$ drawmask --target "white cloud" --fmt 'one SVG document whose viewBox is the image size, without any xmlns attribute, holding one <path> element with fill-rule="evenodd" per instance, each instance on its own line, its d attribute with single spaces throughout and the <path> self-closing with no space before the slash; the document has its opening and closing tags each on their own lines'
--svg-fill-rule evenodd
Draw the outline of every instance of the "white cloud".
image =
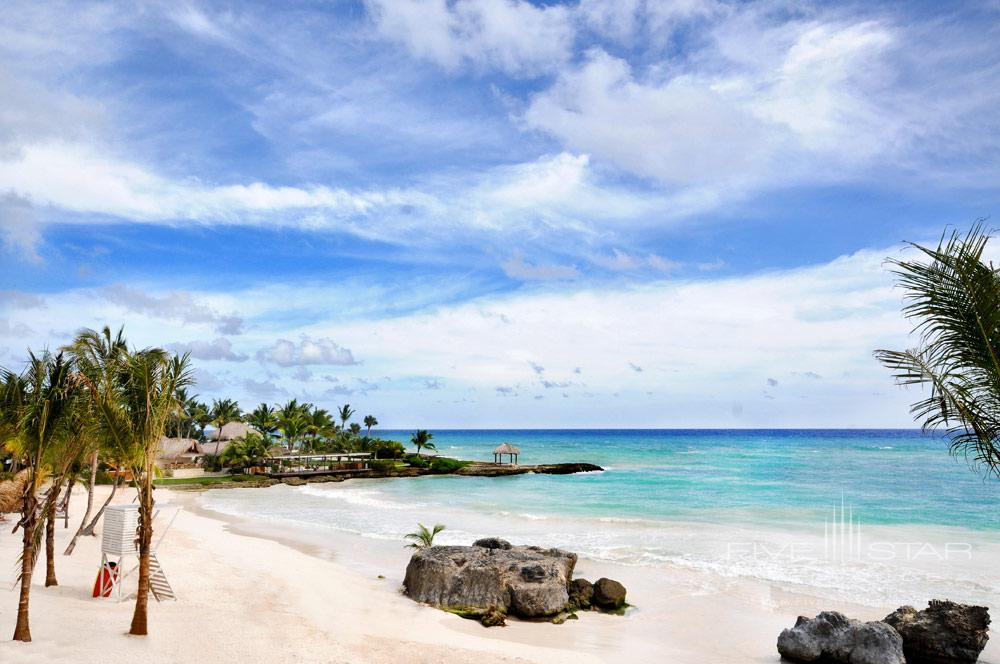
<svg viewBox="0 0 1000 664">
<path fill-rule="evenodd" d="M 351 351 L 340 346 L 328 338 L 311 338 L 303 334 L 298 343 L 283 339 L 279 339 L 272 345 L 258 351 L 257 356 L 259 360 L 285 367 L 308 365 L 336 365 L 347 366 L 357 364 Z"/>
<path fill-rule="evenodd" d="M 502 262 L 501 266 L 505 274 L 510 278 L 525 281 L 549 281 L 573 279 L 581 275 L 575 266 L 571 265 L 539 264 L 533 264 L 526 262 L 522 256 L 518 255 Z"/>
<path fill-rule="evenodd" d="M 540 6 L 520 0 L 368 0 L 368 6 L 381 34 L 406 46 L 415 56 L 433 61 L 449 69 L 456 69 L 468 63 L 474 66 L 497 68 L 509 74 L 531 76 L 550 70 L 570 58 L 574 34 L 570 11 L 562 6 Z"/>
<path fill-rule="evenodd" d="M 178 320 L 186 323 L 205 324 L 212 325 L 219 334 L 239 334 L 243 331 L 244 320 L 235 314 L 222 314 L 196 299 L 191 293 L 183 291 L 169 292 L 163 295 L 154 295 L 139 289 L 121 284 L 116 284 L 103 289 L 102 293 L 107 301 L 128 311 L 156 318 Z"/>
<path fill-rule="evenodd" d="M 214 311 L 230 311 L 241 301 L 247 323 L 240 347 L 262 347 L 261 359 L 274 366 L 338 365 L 339 395 L 322 396 L 320 389 L 284 374 L 266 379 L 289 394 L 321 404 L 347 392 L 367 392 L 365 409 L 398 424 L 502 426 L 505 415 L 476 405 L 477 396 L 494 395 L 496 386 L 511 388 L 511 397 L 531 402 L 529 383 L 543 380 L 528 362 L 544 368 L 544 379 L 555 385 L 574 381 L 559 390 L 569 396 L 539 410 L 517 403 L 522 426 L 604 426 L 598 401 L 618 392 L 622 416 L 637 426 L 719 426 L 731 421 L 733 403 L 741 404 L 740 426 L 908 426 L 908 395 L 872 357 L 873 349 L 907 347 L 909 325 L 900 315 L 901 295 L 882 265 L 887 250 L 865 251 L 813 267 L 723 278 L 669 279 L 640 286 L 551 287 L 482 298 L 461 304 L 419 307 L 416 313 L 388 316 L 367 310 L 302 324 L 286 322 L 314 318 L 317 311 L 339 311 L 331 303 L 358 292 L 352 285 L 274 285 L 249 291 L 191 294 L 192 300 Z M 139 311 L 125 314 L 87 289 L 45 295 L 46 308 L 12 309 L 2 329 L 32 334 L 4 338 L 4 344 L 17 349 L 59 346 L 68 340 L 45 332 L 56 319 L 76 327 L 124 323 L 131 342 L 149 346 L 191 337 L 190 322 Z M 250 363 L 230 363 L 226 375 L 196 387 L 204 395 L 255 398 L 243 380 L 265 380 Z M 772 402 L 761 397 L 761 376 L 776 378 L 786 387 Z M 394 376 L 375 391 L 357 381 L 365 376 Z M 574 382 L 581 378 L 586 365 L 586 386 Z"/>
<path fill-rule="evenodd" d="M 231 342 L 225 338 L 218 338 L 212 341 L 198 340 L 187 342 L 178 342 L 167 344 L 166 348 L 178 354 L 189 353 L 194 360 L 206 360 L 211 361 L 216 360 L 234 362 L 242 362 L 249 359 L 249 355 L 234 352 Z"/>
</svg>

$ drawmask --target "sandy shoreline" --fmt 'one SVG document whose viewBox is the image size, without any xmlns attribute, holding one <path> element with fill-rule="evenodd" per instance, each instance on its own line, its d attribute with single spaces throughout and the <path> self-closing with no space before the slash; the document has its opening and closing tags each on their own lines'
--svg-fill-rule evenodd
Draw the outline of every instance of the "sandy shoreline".
<svg viewBox="0 0 1000 664">
<path fill-rule="evenodd" d="M 864 607 L 832 603 L 762 583 L 692 572 L 664 573 L 657 569 L 604 565 L 582 558 L 576 575 L 591 578 L 606 575 L 623 580 L 636 607 L 623 617 L 588 614 L 562 625 L 516 623 L 489 631 L 472 622 L 412 602 L 398 593 L 408 554 L 400 545 L 351 535 L 308 532 L 224 516 L 200 508 L 198 494 L 159 490 L 158 502 L 172 501 L 185 507 L 160 549 L 160 560 L 180 600 L 151 605 L 149 638 L 126 637 L 133 604 L 91 599 L 90 592 L 100 561 L 99 538 L 83 539 L 72 557 L 58 556 L 59 588 L 43 588 L 44 574 L 36 574 L 32 598 L 32 644 L 0 641 L 0 662 L 105 662 L 114 657 L 140 657 L 149 662 L 233 661 L 262 662 L 596 662 L 619 661 L 729 662 L 777 662 L 776 634 L 799 614 L 835 607 L 861 619 L 879 618 L 895 607 Z M 0 533 L 0 560 L 6 561 L 0 579 L 0 638 L 7 639 L 13 630 L 16 606 L 15 567 L 19 541 L 6 523 Z M 980 661 L 1000 662 L 1000 642 L 994 638 Z M 83 510 L 83 495 L 76 495 L 72 513 L 77 519 Z M 71 531 L 59 529 L 57 550 L 61 552 Z"/>
</svg>

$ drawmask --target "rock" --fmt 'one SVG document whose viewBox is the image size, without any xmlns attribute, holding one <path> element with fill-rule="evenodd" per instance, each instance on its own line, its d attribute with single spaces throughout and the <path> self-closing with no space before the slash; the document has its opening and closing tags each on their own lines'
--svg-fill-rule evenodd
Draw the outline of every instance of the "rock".
<svg viewBox="0 0 1000 664">
<path fill-rule="evenodd" d="M 571 581 L 568 588 L 569 600 L 570 604 L 582 609 L 590 608 L 594 590 L 593 584 L 587 580 L 582 578 L 578 578 Z"/>
<path fill-rule="evenodd" d="M 509 541 L 494 537 L 484 538 L 477 540 L 473 543 L 473 547 L 480 547 L 488 549 L 497 549 L 510 550 L 512 546 Z"/>
<path fill-rule="evenodd" d="M 883 620 L 893 627 L 902 636 L 904 653 L 909 664 L 954 664 L 975 662 L 988 641 L 989 612 L 987 607 L 959 604 L 949 601 L 931 600 L 926 610 L 918 611 L 910 606 L 902 606 Z"/>
<path fill-rule="evenodd" d="M 490 607 L 484 612 L 480 618 L 480 623 L 485 627 L 506 626 L 506 614 L 495 607 Z"/>
<path fill-rule="evenodd" d="M 577 620 L 578 616 L 574 613 L 564 612 L 553 617 L 550 621 L 553 624 L 559 625 L 564 624 L 568 620 Z"/>
<path fill-rule="evenodd" d="M 592 603 L 600 608 L 608 610 L 612 610 L 620 608 L 625 604 L 626 590 L 622 584 L 616 581 L 605 578 L 601 578 L 593 585 L 593 592 Z"/>
<path fill-rule="evenodd" d="M 528 546 L 513 546 L 509 548 L 488 548 L 480 546 L 435 546 L 417 550 L 411 557 L 404 580 L 405 594 L 416 601 L 459 612 L 484 611 L 492 607 L 507 614 L 530 619 L 549 617 L 565 610 L 569 600 L 567 587 L 577 560 L 577 555 L 565 551 Z"/>
<path fill-rule="evenodd" d="M 886 623 L 879 621 L 865 623 L 847 618 L 838 611 L 821 612 L 812 620 L 801 615 L 793 628 L 783 630 L 776 644 L 781 657 L 798 662 L 818 662 L 842 664 L 906 664 L 902 647 L 902 637 Z"/>
</svg>

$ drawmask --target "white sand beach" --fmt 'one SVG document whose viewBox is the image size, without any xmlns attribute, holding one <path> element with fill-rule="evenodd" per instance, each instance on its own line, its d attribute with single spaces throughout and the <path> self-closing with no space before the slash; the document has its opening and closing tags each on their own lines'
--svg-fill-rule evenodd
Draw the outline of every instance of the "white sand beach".
<svg viewBox="0 0 1000 664">
<path fill-rule="evenodd" d="M 71 531 L 59 529 L 57 542 L 59 587 L 44 589 L 44 566 L 40 565 L 31 599 L 33 643 L 0 642 L 0 662 L 106 662 L 116 659 L 155 662 L 539 662 L 776 662 L 775 638 L 782 628 L 793 623 L 797 614 L 835 608 L 860 618 L 880 618 L 893 608 L 841 605 L 780 590 L 766 583 L 716 578 L 706 573 L 682 572 L 663 579 L 656 569 L 601 566 L 583 558 L 577 574 L 594 578 L 606 574 L 624 581 L 636 606 L 623 617 L 587 613 L 562 625 L 511 622 L 506 628 L 485 629 L 476 623 L 412 602 L 398 592 L 409 553 L 400 546 L 349 535 L 322 537 L 215 515 L 198 507 L 199 494 L 158 490 L 158 502 L 184 506 L 158 553 L 179 600 L 151 604 L 149 637 L 126 636 L 133 602 L 91 599 L 91 589 L 100 563 L 100 538 L 84 538 L 71 558 L 60 555 Z M 0 636 L 13 631 L 17 598 L 13 580 L 20 540 L 7 522 L 0 534 L 0 560 L 7 561 L 0 593 Z M 1000 662 L 1000 644 L 994 639 L 980 661 Z M 77 493 L 71 513 L 82 514 L 84 495 Z"/>
</svg>

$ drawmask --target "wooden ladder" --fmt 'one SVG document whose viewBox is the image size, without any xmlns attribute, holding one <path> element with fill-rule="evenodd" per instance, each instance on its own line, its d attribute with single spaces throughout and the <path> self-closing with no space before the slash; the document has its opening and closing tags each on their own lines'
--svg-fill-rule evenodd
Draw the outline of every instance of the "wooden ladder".
<svg viewBox="0 0 1000 664">
<path fill-rule="evenodd" d="M 176 596 L 161 567 L 155 553 L 150 554 L 150 589 L 157 601 L 163 601 L 167 599 L 171 599 L 176 600 Z"/>
</svg>

